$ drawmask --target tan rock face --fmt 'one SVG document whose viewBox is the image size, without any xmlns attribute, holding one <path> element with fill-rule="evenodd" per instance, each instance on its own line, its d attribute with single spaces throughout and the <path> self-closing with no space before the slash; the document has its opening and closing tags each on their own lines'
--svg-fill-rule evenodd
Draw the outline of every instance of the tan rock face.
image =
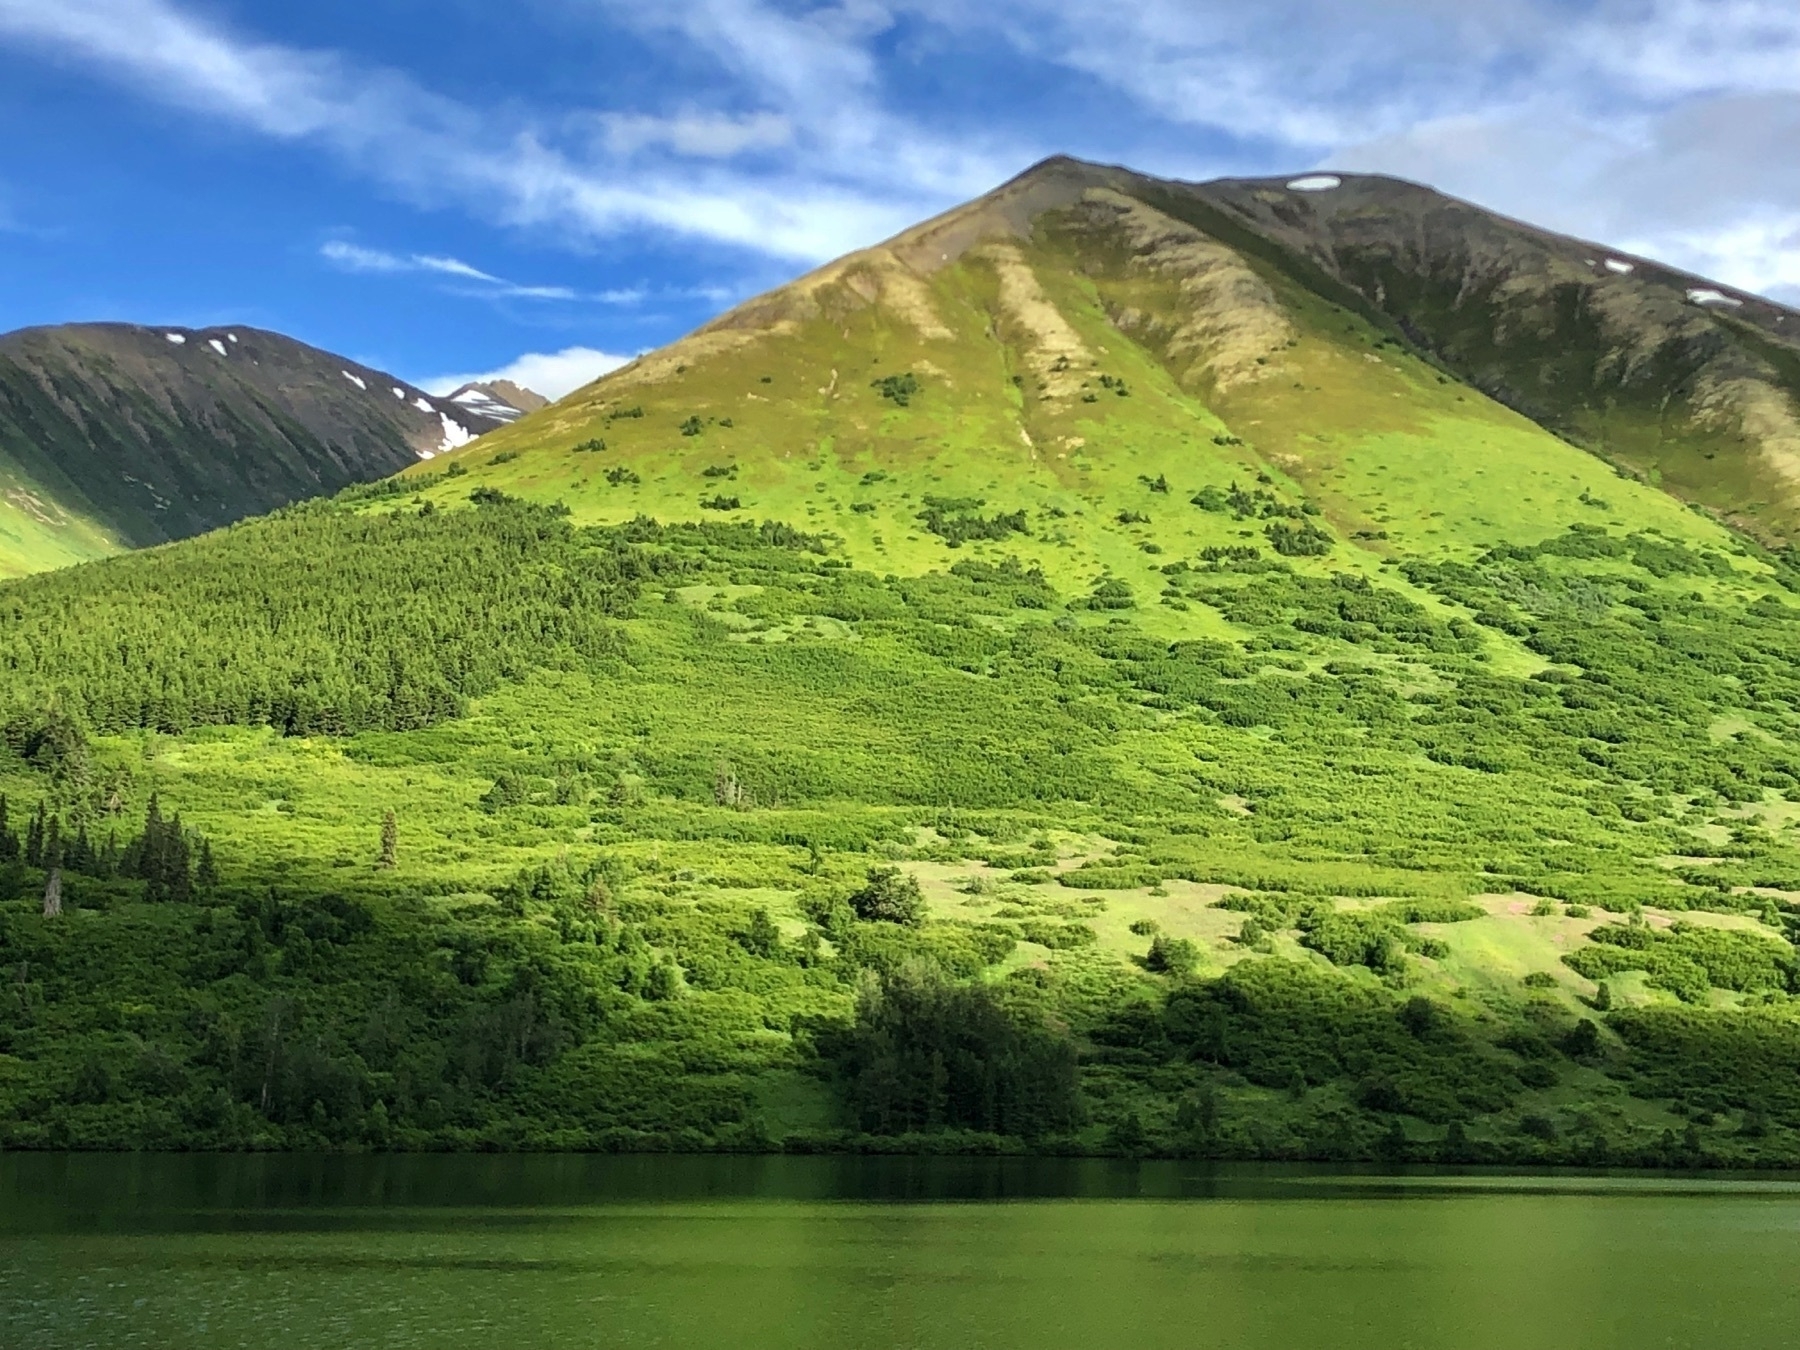
<svg viewBox="0 0 1800 1350">
<path fill-rule="evenodd" d="M 1225 392 L 1238 385 L 1281 375 L 1276 357 L 1294 337 L 1294 326 L 1268 283 L 1251 269 L 1241 255 L 1198 230 L 1118 191 L 1100 187 L 1084 194 L 1080 211 L 1096 230 L 1116 230 L 1133 253 L 1131 267 L 1175 283 L 1181 302 L 1171 316 L 1118 316 L 1122 330 L 1162 328 L 1162 350 L 1185 386 Z"/>
</svg>

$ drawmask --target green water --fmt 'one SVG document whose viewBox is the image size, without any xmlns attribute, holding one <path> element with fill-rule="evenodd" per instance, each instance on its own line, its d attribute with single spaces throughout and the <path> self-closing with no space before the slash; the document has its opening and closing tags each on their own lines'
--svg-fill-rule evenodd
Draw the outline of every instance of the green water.
<svg viewBox="0 0 1800 1350">
<path fill-rule="evenodd" d="M 1278 1169 L 1215 1169 L 1179 1164 L 784 1159 L 425 1158 L 365 1159 L 0 1156 L 0 1347 L 19 1350 L 84 1346 L 280 1350 L 302 1347 L 735 1347 L 1043 1350 L 1220 1346 L 1270 1350 L 1676 1347 L 1765 1350 L 1800 1342 L 1800 1182 L 1622 1177 L 1373 1177 Z"/>
</svg>

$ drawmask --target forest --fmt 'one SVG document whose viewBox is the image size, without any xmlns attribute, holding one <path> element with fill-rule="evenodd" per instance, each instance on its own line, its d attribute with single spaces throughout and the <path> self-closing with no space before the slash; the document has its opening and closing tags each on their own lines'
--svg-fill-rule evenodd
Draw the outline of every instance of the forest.
<svg viewBox="0 0 1800 1350">
<path fill-rule="evenodd" d="M 921 523 L 954 547 L 939 571 L 884 576 L 848 563 L 826 535 L 771 522 L 590 526 L 487 487 L 444 507 L 411 486 L 356 490 L 181 545 L 9 583 L 0 599 L 0 1145 L 9 1148 L 967 1150 L 1352 1160 L 1776 1166 L 1800 1162 L 1800 930 L 1799 572 L 1786 556 L 1585 525 L 1455 562 L 1402 556 L 1374 575 L 1323 572 L 1301 521 L 1254 543 L 1156 562 L 1152 579 L 1068 591 L 1007 548 L 1034 524 L 1004 503 L 927 497 Z M 1153 615 L 1199 610 L 1237 637 L 1158 637 Z"/>
</svg>

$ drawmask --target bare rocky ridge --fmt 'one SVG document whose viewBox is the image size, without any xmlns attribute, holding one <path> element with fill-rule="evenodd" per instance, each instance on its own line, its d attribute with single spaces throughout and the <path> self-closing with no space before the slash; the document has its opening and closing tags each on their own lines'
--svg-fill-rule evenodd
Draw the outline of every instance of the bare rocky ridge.
<svg viewBox="0 0 1800 1350">
<path fill-rule="evenodd" d="M 386 373 L 273 333 L 241 326 L 195 329 L 84 324 L 22 330 L 0 337 L 0 535 L 6 532 L 8 513 L 29 513 L 33 527 L 51 533 L 78 523 L 121 546 L 143 546 L 186 536 L 394 472 L 504 424 L 495 411 L 433 396 Z"/>
</svg>

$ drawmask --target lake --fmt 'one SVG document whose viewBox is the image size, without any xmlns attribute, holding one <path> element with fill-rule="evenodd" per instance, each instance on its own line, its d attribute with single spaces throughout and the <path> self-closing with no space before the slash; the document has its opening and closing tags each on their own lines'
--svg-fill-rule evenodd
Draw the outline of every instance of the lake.
<svg viewBox="0 0 1800 1350">
<path fill-rule="evenodd" d="M 1603 1347 L 1771 1350 L 1800 1336 L 1800 1182 L 1783 1178 L 1350 1174 L 1301 1168 L 1058 1160 L 757 1158 L 132 1156 L 0 1155 L 0 1343 L 10 1350 L 93 1346 L 276 1350 L 351 1346 L 516 1350 L 520 1347 L 1040 1350 L 1222 1346 L 1250 1350 L 1599 1349 Z"/>
</svg>

